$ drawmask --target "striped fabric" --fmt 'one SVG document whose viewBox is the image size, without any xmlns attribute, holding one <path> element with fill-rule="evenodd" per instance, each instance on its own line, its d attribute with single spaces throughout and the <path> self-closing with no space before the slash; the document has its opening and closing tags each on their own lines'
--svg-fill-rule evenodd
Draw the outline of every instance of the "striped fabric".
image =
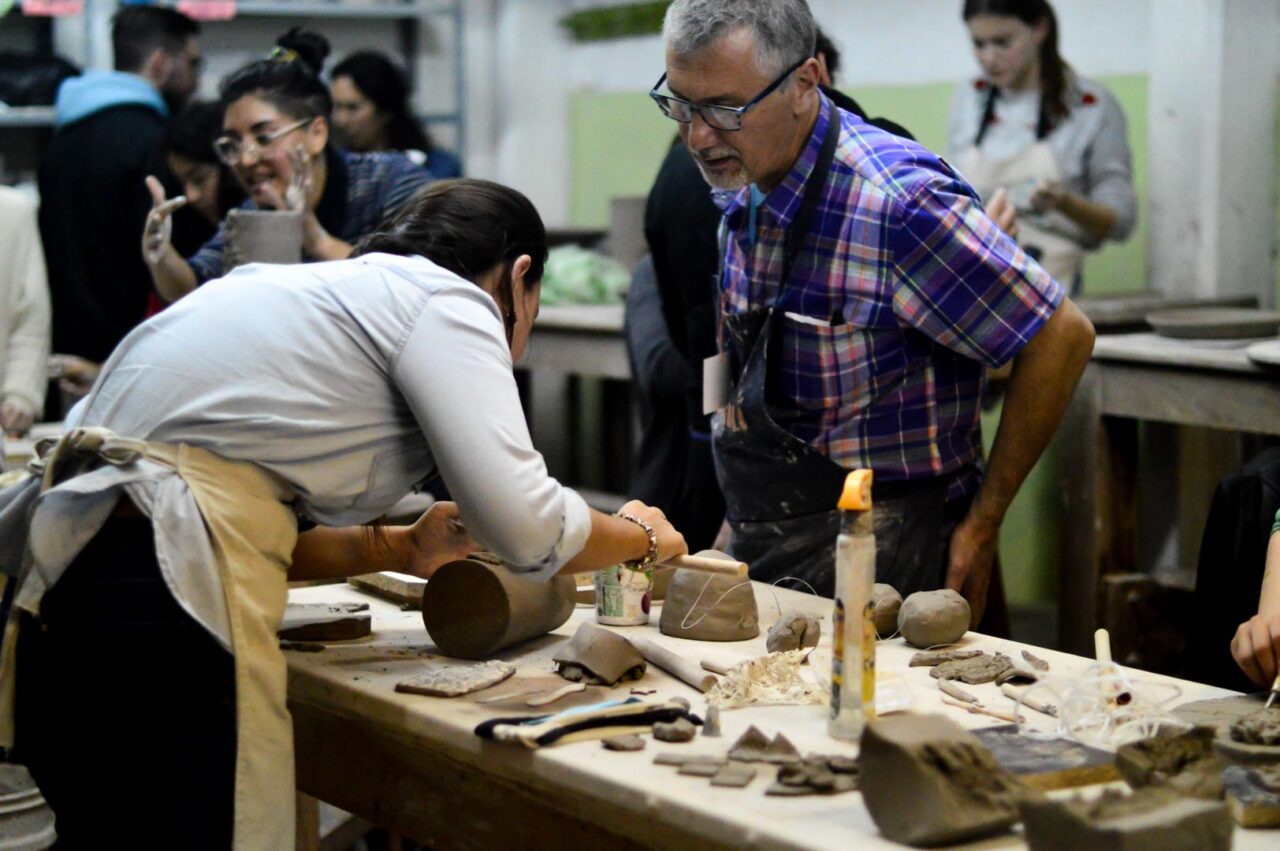
<svg viewBox="0 0 1280 851">
<path fill-rule="evenodd" d="M 973 191 L 945 161 L 916 144 L 864 123 L 860 117 L 836 108 L 823 95 L 820 115 L 807 145 L 789 175 L 752 210 L 751 189 L 716 195 L 722 210 L 721 243 L 724 248 L 723 309 L 732 315 L 772 304 L 781 312 L 779 333 L 771 342 L 770 415 L 785 429 L 843 466 L 873 468 L 880 482 L 925 478 L 962 471 L 951 484 L 951 499 L 974 492 L 980 480 L 980 403 L 987 366 L 1000 366 L 1013 358 L 1049 318 L 1063 298 L 1063 289 L 986 216 Z M 796 262 L 791 285 L 780 287 L 786 230 L 797 211 L 832 114 L 842 122 L 837 152 L 806 243 Z"/>
</svg>

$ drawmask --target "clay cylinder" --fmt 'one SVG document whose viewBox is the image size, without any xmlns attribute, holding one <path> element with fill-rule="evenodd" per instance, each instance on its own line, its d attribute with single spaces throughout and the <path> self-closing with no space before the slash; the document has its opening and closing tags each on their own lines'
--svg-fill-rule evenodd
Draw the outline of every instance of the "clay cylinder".
<svg viewBox="0 0 1280 851">
<path fill-rule="evenodd" d="M 569 619 L 574 609 L 575 582 L 572 576 L 558 576 L 548 582 L 515 574 L 504 567 L 473 559 L 464 559 L 442 565 L 426 584 L 422 603 L 423 621 L 430 638 L 439 650 L 447 656 L 471 660 L 486 659 L 514 644 L 555 630 Z"/>
<path fill-rule="evenodd" d="M 228 212 L 225 226 L 224 275 L 240 265 L 252 263 L 295 264 L 302 260 L 303 220 L 301 212 L 233 209 Z"/>
</svg>

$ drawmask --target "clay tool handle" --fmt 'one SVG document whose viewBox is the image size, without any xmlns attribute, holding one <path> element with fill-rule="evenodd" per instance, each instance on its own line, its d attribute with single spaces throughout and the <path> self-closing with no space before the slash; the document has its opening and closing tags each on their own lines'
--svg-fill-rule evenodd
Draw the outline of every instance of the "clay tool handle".
<svg viewBox="0 0 1280 851">
<path fill-rule="evenodd" d="M 748 565 L 743 562 L 696 555 L 681 555 L 660 563 L 658 566 L 667 567 L 667 566 L 707 573 L 734 576 L 745 579 L 748 575 Z"/>
<path fill-rule="evenodd" d="M 956 708 L 963 709 L 972 714 L 979 714 L 991 717 L 1008 722 L 1018 724 L 1022 723 L 1026 720 L 1021 717 L 989 709 L 983 706 L 968 704 L 942 695 L 942 703 Z"/>
<path fill-rule="evenodd" d="M 1263 709 L 1270 709 L 1280 692 L 1280 675 L 1279 673 L 1273 682 L 1269 696 Z"/>
<path fill-rule="evenodd" d="M 703 670 L 698 663 L 689 661 L 670 650 L 643 636 L 628 637 L 632 645 L 650 663 L 673 675 L 702 692 L 706 692 L 719 681 L 714 675 Z"/>
</svg>

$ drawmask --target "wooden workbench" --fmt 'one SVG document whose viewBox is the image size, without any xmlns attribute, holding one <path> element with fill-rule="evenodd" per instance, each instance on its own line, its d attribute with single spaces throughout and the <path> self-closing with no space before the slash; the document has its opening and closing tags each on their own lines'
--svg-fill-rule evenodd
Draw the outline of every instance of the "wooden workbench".
<svg viewBox="0 0 1280 851">
<path fill-rule="evenodd" d="M 394 693 L 394 682 L 416 671 L 421 653 L 433 651 L 417 612 L 405 612 L 341 585 L 293 590 L 293 601 L 369 600 L 375 614 L 372 637 L 315 653 L 288 652 L 290 703 L 294 718 L 300 790 L 436 848 L 566 847 L 587 848 L 882 848 L 899 847 L 881 838 L 856 792 L 832 797 L 778 798 L 763 795 L 775 772 L 766 766 L 747 789 L 714 788 L 704 779 L 677 775 L 675 768 L 652 765 L 654 755 L 666 750 L 722 755 L 750 723 L 769 733 L 783 732 L 804 752 L 854 754 L 854 748 L 826 737 L 826 706 L 755 707 L 722 712 L 723 736 L 677 745 L 651 741 L 642 753 L 608 753 L 596 742 L 582 742 L 533 751 L 512 744 L 484 741 L 472 734 L 476 723 L 501 714 L 464 698 L 442 699 Z M 917 711 L 944 712 L 970 728 L 1000 722 L 945 707 L 926 668 L 906 668 L 912 650 L 895 638 L 878 646 L 881 685 L 908 690 Z M 764 630 L 777 618 L 779 607 L 804 610 L 825 617 L 817 667 L 830 658 L 830 601 L 755 584 Z M 553 648 L 594 613 L 580 606 L 568 623 L 555 633 L 502 654 L 525 674 L 550 672 Z M 668 638 L 657 631 L 657 611 L 650 627 L 629 627 L 692 654 L 745 659 L 763 653 L 764 634 L 748 643 L 716 644 Z M 644 679 L 628 686 L 658 689 L 652 700 L 683 694 L 699 712 L 704 702 L 693 690 L 651 666 Z M 964 645 L 1016 654 L 1022 645 L 970 633 Z M 1037 651 L 1061 673 L 1082 669 L 1088 661 L 1052 651 Z M 1236 849 L 1263 848 L 1275 836 L 1237 830 Z M 1183 700 L 1227 695 L 1221 690 L 1183 682 Z M 1016 833 L 982 842 L 981 848 L 1025 848 Z M 970 687 L 989 705 L 1007 708 L 990 685 Z M 627 696 L 628 687 L 600 691 L 600 699 Z"/>
<path fill-rule="evenodd" d="M 1063 559 L 1060 574 L 1060 647 L 1077 652 L 1088 652 L 1094 627 L 1101 625 L 1104 576 L 1138 570 L 1138 422 L 1142 421 L 1208 428 L 1227 432 L 1280 435 L 1280 374 L 1259 368 L 1248 359 L 1243 349 L 1253 341 L 1170 340 L 1150 332 L 1099 336 L 1093 354 L 1062 424 L 1063 485 L 1065 501 Z M 1219 476 L 1212 471 L 1199 471 L 1210 494 Z M 1198 542 L 1200 529 L 1187 529 L 1190 539 Z M 1168 506 L 1177 504 L 1172 494 L 1163 493 Z M 1181 553 L 1182 560 L 1194 559 L 1194 553 Z M 1166 466 L 1177 467 L 1175 459 L 1166 459 Z"/>
</svg>

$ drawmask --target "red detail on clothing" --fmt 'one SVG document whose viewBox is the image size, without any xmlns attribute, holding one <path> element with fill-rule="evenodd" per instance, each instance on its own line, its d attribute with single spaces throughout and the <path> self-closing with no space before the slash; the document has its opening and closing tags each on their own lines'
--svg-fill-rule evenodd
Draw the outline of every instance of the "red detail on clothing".
<svg viewBox="0 0 1280 851">
<path fill-rule="evenodd" d="M 988 87 L 988 83 L 985 79 L 979 78 L 974 81 L 974 86 L 975 90 L 982 91 Z"/>
<path fill-rule="evenodd" d="M 1081 104 L 1088 106 L 1096 104 L 1097 98 L 1092 93 L 1084 92 L 1081 98 Z"/>
<path fill-rule="evenodd" d="M 144 318 L 149 318 L 161 312 L 169 306 L 169 303 L 160 298 L 154 290 L 148 293 L 148 303 L 145 316 Z"/>
</svg>

